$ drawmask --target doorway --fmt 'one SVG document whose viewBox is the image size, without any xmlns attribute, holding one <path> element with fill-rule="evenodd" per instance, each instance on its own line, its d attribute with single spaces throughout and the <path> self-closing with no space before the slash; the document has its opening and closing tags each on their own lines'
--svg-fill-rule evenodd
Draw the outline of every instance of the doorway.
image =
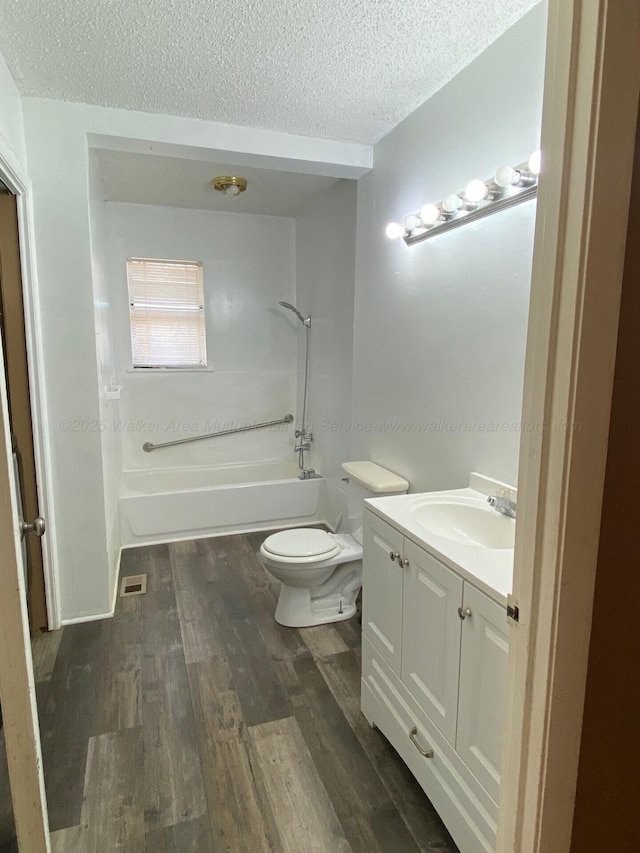
<svg viewBox="0 0 640 853">
<path fill-rule="evenodd" d="M 22 502 L 24 518 L 29 521 L 39 516 L 39 506 L 33 434 L 21 270 L 17 207 L 15 197 L 0 183 L 0 326 L 4 347 L 4 366 L 7 385 L 10 425 L 16 482 Z M 26 536 L 22 553 L 26 564 L 26 584 L 30 631 L 32 635 L 48 629 L 47 606 L 41 542 L 39 536 Z"/>
</svg>

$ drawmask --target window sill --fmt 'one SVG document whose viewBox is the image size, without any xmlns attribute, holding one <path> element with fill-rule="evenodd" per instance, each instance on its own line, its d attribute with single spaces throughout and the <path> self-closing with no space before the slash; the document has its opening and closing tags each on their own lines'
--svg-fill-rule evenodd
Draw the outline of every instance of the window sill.
<svg viewBox="0 0 640 853">
<path fill-rule="evenodd" d="M 125 374 L 145 375 L 158 375 L 189 374 L 215 373 L 215 369 L 210 367 L 205 368 L 128 368 L 125 370 Z"/>
</svg>

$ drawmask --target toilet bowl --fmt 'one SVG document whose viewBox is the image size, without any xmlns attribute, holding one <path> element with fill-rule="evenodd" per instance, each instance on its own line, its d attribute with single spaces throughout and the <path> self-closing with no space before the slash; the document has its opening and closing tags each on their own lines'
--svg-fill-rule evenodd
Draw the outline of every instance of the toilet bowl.
<svg viewBox="0 0 640 853">
<path fill-rule="evenodd" d="M 371 462 L 343 463 L 343 469 L 350 475 L 348 499 L 352 534 L 331 533 L 315 528 L 297 528 L 272 534 L 265 539 L 260 548 L 260 558 L 263 565 L 282 584 L 275 614 L 276 621 L 283 626 L 300 628 L 349 619 L 356 613 L 356 600 L 362 584 L 362 515 L 364 498 L 407 492 L 409 485 L 406 480 Z"/>
<path fill-rule="evenodd" d="M 356 613 L 356 599 L 361 586 L 362 572 L 362 547 L 352 536 L 335 534 L 312 528 L 299 528 L 270 535 L 263 543 L 260 549 L 260 557 L 264 566 L 282 585 L 274 618 L 279 624 L 290 627 L 306 627 L 350 618 Z"/>
</svg>

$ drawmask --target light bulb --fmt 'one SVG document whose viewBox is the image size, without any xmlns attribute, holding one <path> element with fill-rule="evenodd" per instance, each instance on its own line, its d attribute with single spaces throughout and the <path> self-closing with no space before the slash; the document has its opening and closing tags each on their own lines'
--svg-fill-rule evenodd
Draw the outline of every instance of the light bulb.
<svg viewBox="0 0 640 853">
<path fill-rule="evenodd" d="M 521 179 L 521 172 L 508 165 L 500 167 L 496 172 L 495 177 L 495 181 L 496 185 L 502 188 L 517 185 Z"/>
<path fill-rule="evenodd" d="M 536 176 L 540 174 L 542 162 L 541 161 L 541 149 L 536 149 L 531 155 L 528 162 L 528 166 L 530 173 Z"/>
<path fill-rule="evenodd" d="M 398 223 L 392 222 L 387 225 L 386 230 L 386 236 L 391 239 L 396 239 L 404 235 L 405 231 L 405 227 Z"/>
<path fill-rule="evenodd" d="M 479 203 L 487 197 L 489 191 L 485 182 L 477 179 L 474 179 L 467 184 L 465 191 L 465 200 L 473 204 Z"/>
<path fill-rule="evenodd" d="M 463 202 L 461 198 L 456 194 L 451 194 L 446 196 L 442 204 L 442 208 L 447 214 L 452 214 L 459 210 L 463 206 Z"/>
<path fill-rule="evenodd" d="M 238 186 L 234 184 L 230 184 L 224 189 L 224 194 L 230 196 L 237 196 L 240 191 Z"/>
<path fill-rule="evenodd" d="M 420 217 L 423 223 L 428 226 L 432 225 L 440 219 L 440 208 L 434 204 L 427 204 L 420 210 Z"/>
<path fill-rule="evenodd" d="M 407 231 L 411 232 L 418 228 L 420 228 L 422 224 L 420 217 L 416 215 L 410 214 L 405 218 L 404 222 L 404 226 Z"/>
</svg>

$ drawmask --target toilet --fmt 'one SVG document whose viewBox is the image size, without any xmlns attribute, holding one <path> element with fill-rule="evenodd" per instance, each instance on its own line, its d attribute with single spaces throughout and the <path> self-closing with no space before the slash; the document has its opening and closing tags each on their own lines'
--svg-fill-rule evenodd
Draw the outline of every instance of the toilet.
<svg viewBox="0 0 640 853">
<path fill-rule="evenodd" d="M 362 584 L 362 524 L 363 504 L 364 498 L 406 493 L 410 487 L 407 480 L 371 461 L 342 463 L 342 467 L 349 479 L 347 497 L 351 533 L 331 533 L 315 528 L 296 528 L 272 534 L 265 539 L 260 548 L 260 559 L 267 571 L 282 583 L 275 615 L 277 623 L 289 627 L 308 627 L 352 618 L 356 611 L 356 599 Z"/>
</svg>

